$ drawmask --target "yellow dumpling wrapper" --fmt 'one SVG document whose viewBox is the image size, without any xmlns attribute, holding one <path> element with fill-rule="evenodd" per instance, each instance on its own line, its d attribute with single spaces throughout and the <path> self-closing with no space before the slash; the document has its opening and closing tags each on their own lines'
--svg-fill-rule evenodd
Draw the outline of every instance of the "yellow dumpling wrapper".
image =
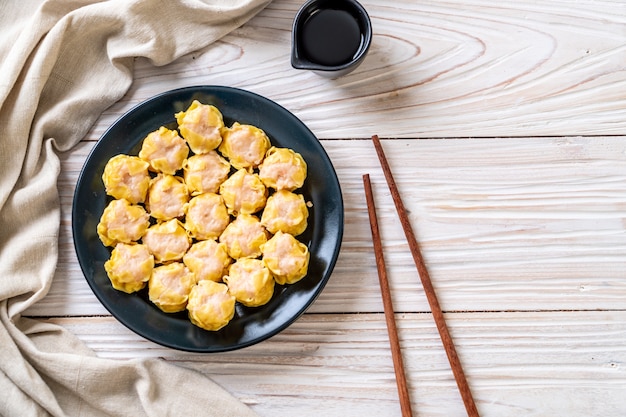
<svg viewBox="0 0 626 417">
<path fill-rule="evenodd" d="M 237 169 L 243 168 L 248 169 L 256 168 L 263 160 L 271 144 L 269 139 L 265 132 L 257 127 L 250 125 L 243 125 L 236 122 L 231 127 L 222 129 L 222 142 L 218 149 L 226 157 L 230 160 L 231 165 Z"/>
<path fill-rule="evenodd" d="M 174 219 L 166 222 L 156 224 L 149 227 L 142 239 L 143 242 L 154 256 L 156 261 L 161 263 L 165 262 L 181 260 L 191 245 L 191 239 L 184 228 L 180 220 Z"/>
<path fill-rule="evenodd" d="M 104 264 L 105 269 L 113 287 L 118 290 L 128 293 L 132 293 L 143 289 L 146 285 L 152 273 L 154 266 L 154 258 L 145 245 L 139 244 L 132 244 L 118 243 L 112 251 L 111 256 Z"/>
<path fill-rule="evenodd" d="M 278 190 L 285 190 L 292 191 L 302 187 L 307 176 L 307 166 L 302 156 L 291 149 L 272 147 L 268 151 L 264 160 L 259 167 L 259 177 L 266 186 Z"/>
<path fill-rule="evenodd" d="M 235 259 L 246 257 L 251 257 L 253 258 L 261 256 L 261 245 L 267 242 L 268 236 L 266 229 L 261 224 L 258 218 L 255 215 L 241 214 L 232 222 L 228 225 L 218 240 L 225 244 L 228 252 L 231 257 Z"/>
<path fill-rule="evenodd" d="M 229 292 L 235 297 L 237 301 L 248 307 L 257 307 L 266 304 L 272 297 L 274 290 L 275 281 L 269 270 L 260 259 L 244 258 L 238 260 L 230 266 L 228 275 L 223 278 L 229 289 Z"/>
<path fill-rule="evenodd" d="M 179 262 L 175 262 L 169 264 L 158 266 L 154 268 L 148 284 L 149 290 L 149 298 L 158 308 L 167 313 L 172 313 L 185 310 L 188 302 L 190 292 L 192 288 L 196 283 L 194 275 L 185 265 Z"/>
<path fill-rule="evenodd" d="M 297 240 L 293 235 L 279 231 L 262 246 L 263 260 L 264 263 L 272 274 L 277 283 L 283 285 L 297 282 L 307 275 L 309 263 L 310 254 L 307 246 Z"/>
<path fill-rule="evenodd" d="M 215 151 L 211 151 L 207 153 L 194 155 L 186 160 L 184 167 L 184 179 L 190 194 L 195 195 L 208 192 L 213 193 L 217 193 L 221 184 L 227 179 L 230 173 L 231 166 L 229 162 Z"/>
<path fill-rule="evenodd" d="M 222 198 L 219 194 L 205 193 L 192 198 L 186 208 L 185 227 L 191 236 L 200 240 L 213 239 L 217 239 L 226 228 L 230 222 L 230 216 Z"/>
<path fill-rule="evenodd" d="M 102 177 L 106 193 L 116 199 L 125 199 L 133 204 L 144 203 L 150 182 L 150 176 L 148 171 L 149 165 L 147 162 L 135 156 L 121 154 L 113 157 L 109 160 L 105 166 Z"/>
<path fill-rule="evenodd" d="M 163 173 L 173 175 L 183 167 L 185 161 L 189 154 L 189 148 L 184 140 L 179 136 L 177 131 L 168 129 L 162 126 L 156 131 L 149 133 L 143 141 L 141 149 L 138 155 L 141 159 L 149 163 L 152 170 Z"/>
<path fill-rule="evenodd" d="M 214 240 L 206 240 L 193 243 L 191 247 L 183 257 L 183 262 L 195 275 L 197 281 L 208 280 L 220 282 L 227 271 L 228 266 L 232 263 L 232 258 L 229 256 L 224 243 L 219 243 Z"/>
<path fill-rule="evenodd" d="M 97 227 L 97 232 L 100 239 L 105 246 L 115 246 L 118 242 L 126 243 L 130 243 L 141 239 L 149 227 L 149 215 L 142 206 L 137 205 L 133 205 L 128 201 L 124 199 L 111 201 L 104 210 Z"/>
<path fill-rule="evenodd" d="M 268 198 L 267 203 L 261 218 L 261 222 L 267 229 L 270 233 L 274 234 L 280 231 L 297 236 L 304 232 L 308 224 L 308 209 L 303 196 L 286 190 L 279 190 Z"/>
<path fill-rule="evenodd" d="M 146 202 L 146 207 L 151 216 L 158 220 L 169 220 L 184 216 L 186 207 L 189 200 L 189 195 L 187 187 L 181 178 L 167 174 L 160 174 L 151 181 Z"/>
<path fill-rule="evenodd" d="M 234 215 L 243 214 L 253 214 L 259 211 L 265 206 L 267 198 L 267 189 L 256 173 L 248 173 L 245 169 L 240 169 L 223 182 L 220 187 L 219 193 L 223 198 L 226 205 L 230 213 Z"/>
<path fill-rule="evenodd" d="M 197 154 L 205 153 L 217 148 L 222 141 L 221 131 L 224 126 L 223 117 L 219 109 L 211 105 L 203 104 L 196 100 L 194 100 L 186 111 L 174 114 L 179 125 L 179 130 L 182 136 L 187 142 L 192 151 Z"/>
<path fill-rule="evenodd" d="M 190 320 L 193 324 L 206 330 L 212 331 L 216 331 L 227 325 L 234 316 L 235 312 L 235 297 L 230 294 L 226 285 L 222 283 L 218 283 L 208 280 L 204 280 L 199 282 L 191 289 L 187 306 Z"/>
</svg>

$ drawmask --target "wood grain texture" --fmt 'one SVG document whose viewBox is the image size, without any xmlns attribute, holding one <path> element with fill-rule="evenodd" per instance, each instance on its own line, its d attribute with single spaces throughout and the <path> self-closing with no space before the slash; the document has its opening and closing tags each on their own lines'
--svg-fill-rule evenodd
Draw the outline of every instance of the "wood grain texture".
<svg viewBox="0 0 626 417">
<path fill-rule="evenodd" d="M 424 260 L 420 246 L 414 233 L 407 209 L 400 194 L 392 172 L 378 136 L 374 135 L 372 140 L 396 209 L 397 214 L 402 227 L 423 288 L 424 294 L 429 304 L 429 308 L 436 325 L 462 398 L 469 417 L 480 417 L 464 373 L 462 365 L 455 348 L 454 342 L 451 336 L 427 267 Z M 368 183 L 369 189 L 366 195 L 368 206 L 373 205 L 372 191 L 368 176 Z M 382 252 L 379 244 L 375 246 L 377 255 Z"/>
<path fill-rule="evenodd" d="M 108 111 L 94 131 L 94 139 L 123 111 L 151 96 L 176 87 L 203 84 L 219 84 L 244 88 L 265 95 L 294 112 L 321 138 L 369 138 L 373 133 L 385 137 L 468 137 L 606 135 L 626 135 L 626 119 L 623 111 L 626 106 L 626 4 L 621 1 L 514 1 L 456 0 L 452 1 L 362 0 L 373 21 L 374 34 L 372 46 L 366 60 L 354 73 L 336 80 L 328 80 L 310 72 L 292 69 L 290 65 L 290 33 L 294 15 L 303 1 L 273 1 L 259 16 L 221 41 L 165 67 L 157 68 L 142 60 L 136 61 L 136 81 L 128 95 Z"/>
<path fill-rule="evenodd" d="M 383 145 L 412 222 L 444 311 L 579 310 L 624 308 L 626 254 L 626 139 L 617 137 L 601 138 L 544 138 L 449 140 L 383 140 Z M 312 307 L 312 312 L 382 312 L 375 265 L 361 175 L 371 173 L 395 308 L 403 312 L 425 312 L 428 308 L 412 259 L 372 145 L 369 141 L 328 141 L 322 142 L 337 170 L 344 198 L 346 214 L 344 239 L 338 263 L 326 289 Z M 87 141 L 62 157 L 63 172 L 59 181 L 62 203 L 62 220 L 59 267 L 48 296 L 29 310 L 32 315 L 77 315 L 106 314 L 86 283 L 76 261 L 71 233 L 71 201 L 76 178 L 92 144 Z"/>
<path fill-rule="evenodd" d="M 65 326 L 101 356 L 114 359 L 159 358 L 204 372 L 264 416 L 392 417 L 400 412 L 362 185 L 363 173 L 371 176 L 400 341 L 414 412 L 416 416 L 453 417 L 464 415 L 464 409 L 370 138 L 374 133 L 380 136 L 481 415 L 499 417 L 527 416 L 620 417 L 625 416 L 626 358 L 626 112 L 626 2 L 614 0 L 547 1 L 427 0 L 362 0 L 374 24 L 374 39 L 368 57 L 354 73 L 334 81 L 291 68 L 289 61 L 292 20 L 304 0 L 275 0 L 255 18 L 217 43 L 159 68 L 142 59 L 135 60 L 135 82 L 124 98 L 103 113 L 83 142 L 60 156 L 62 171 L 58 183 L 62 209 L 59 264 L 49 294 L 25 313 Z M 328 285 L 309 311 L 287 330 L 263 343 L 235 352 L 211 355 L 190 354 L 164 348 L 140 338 L 113 319 L 94 297 L 77 264 L 71 233 L 72 192 L 80 171 L 93 144 L 116 119 L 139 102 L 167 90 L 194 85 L 225 85 L 247 89 L 272 99 L 298 116 L 320 138 L 336 169 L 345 201 L 345 231 L 340 257 Z"/>
<path fill-rule="evenodd" d="M 161 347 L 136 336 L 112 318 L 92 318 L 88 319 L 56 318 L 50 320 L 66 327 L 103 357 L 117 358 L 158 357 L 202 371 L 254 408 L 262 416 L 293 416 L 296 409 L 299 416 L 388 416 L 401 415 L 384 317 L 380 314 L 307 314 L 282 333 L 262 343 L 239 351 L 217 354 L 189 354 Z M 616 342 L 626 337 L 626 311 L 617 313 L 589 312 L 460 313 L 448 315 L 448 322 L 482 416 L 620 416 L 626 413 L 623 391 L 626 386 L 626 347 Z M 464 416 L 464 409 L 432 318 L 429 314 L 397 314 L 396 318 L 415 416 Z"/>
</svg>

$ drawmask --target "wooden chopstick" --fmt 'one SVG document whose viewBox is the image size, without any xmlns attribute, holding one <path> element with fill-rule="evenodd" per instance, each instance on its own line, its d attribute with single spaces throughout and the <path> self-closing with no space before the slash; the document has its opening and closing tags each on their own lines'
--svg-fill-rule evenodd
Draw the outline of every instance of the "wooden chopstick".
<svg viewBox="0 0 626 417">
<path fill-rule="evenodd" d="M 373 243 L 384 309 L 394 368 L 402 415 L 404 417 L 411 417 L 412 415 L 410 398 L 405 375 L 401 350 L 395 320 L 394 312 L 386 270 L 380 234 L 378 226 L 373 195 L 369 175 L 365 174 L 363 179 Z"/>
<path fill-rule="evenodd" d="M 397 211 L 411 252 L 438 330 L 454 376 L 468 415 L 472 417 L 479 417 L 478 412 L 452 339 L 434 289 L 431 282 L 430 276 L 422 256 L 421 251 L 410 222 L 380 142 L 378 136 L 374 135 L 372 139 Z"/>
</svg>

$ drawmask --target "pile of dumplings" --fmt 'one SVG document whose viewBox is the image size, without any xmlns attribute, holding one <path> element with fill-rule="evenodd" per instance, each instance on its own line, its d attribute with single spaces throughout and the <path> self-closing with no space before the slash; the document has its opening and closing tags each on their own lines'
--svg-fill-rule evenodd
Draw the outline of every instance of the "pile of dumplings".
<svg viewBox="0 0 626 417">
<path fill-rule="evenodd" d="M 147 287 L 150 301 L 167 314 L 187 310 L 190 321 L 203 329 L 215 331 L 227 325 L 234 316 L 237 302 L 249 307 L 263 306 L 272 298 L 275 285 L 293 284 L 306 276 L 310 258 L 308 247 L 295 238 L 306 230 L 310 204 L 298 192 L 307 177 L 307 166 L 301 155 L 288 148 L 274 147 L 263 130 L 255 126 L 236 123 L 227 128 L 217 107 L 194 100 L 187 110 L 175 114 L 178 130 L 171 130 L 163 126 L 147 135 L 137 156 L 122 154 L 112 157 L 105 166 L 102 179 L 110 201 L 104 210 L 97 228 L 98 236 L 104 245 L 113 249 L 104 266 L 113 288 L 131 294 Z"/>
</svg>

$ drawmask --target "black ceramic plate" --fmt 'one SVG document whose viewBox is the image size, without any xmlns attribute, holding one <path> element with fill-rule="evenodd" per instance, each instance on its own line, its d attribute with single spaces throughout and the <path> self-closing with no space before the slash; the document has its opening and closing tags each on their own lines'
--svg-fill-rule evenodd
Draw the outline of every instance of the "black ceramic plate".
<svg viewBox="0 0 626 417">
<path fill-rule="evenodd" d="M 109 312 L 128 328 L 147 339 L 168 347 L 192 352 L 215 352 L 233 350 L 257 343 L 278 333 L 290 325 L 307 309 L 320 293 L 329 279 L 339 253 L 342 238 L 344 217 L 342 195 L 334 168 L 319 141 L 303 123 L 287 110 L 268 99 L 244 90 L 219 86 L 199 86 L 167 91 L 140 104 L 121 117 L 105 132 L 88 157 L 78 180 L 73 200 L 72 225 L 75 248 L 82 271 L 96 296 Z M 264 307 L 248 308 L 238 304 L 234 318 L 226 327 L 216 332 L 206 331 L 191 324 L 185 313 L 168 314 L 161 311 L 147 299 L 147 289 L 131 295 L 113 289 L 104 269 L 104 262 L 110 257 L 110 249 L 103 246 L 97 235 L 97 224 L 108 201 L 101 178 L 105 164 L 113 156 L 120 153 L 137 154 L 146 135 L 161 126 L 176 127 L 174 114 L 187 108 L 194 99 L 217 106 L 223 114 L 227 127 L 235 121 L 260 127 L 266 132 L 275 146 L 292 148 L 303 156 L 309 168 L 305 184 L 301 191 L 307 201 L 312 201 L 307 231 L 298 238 L 309 246 L 311 256 L 308 275 L 296 284 L 276 287 L 274 296 Z"/>
</svg>

